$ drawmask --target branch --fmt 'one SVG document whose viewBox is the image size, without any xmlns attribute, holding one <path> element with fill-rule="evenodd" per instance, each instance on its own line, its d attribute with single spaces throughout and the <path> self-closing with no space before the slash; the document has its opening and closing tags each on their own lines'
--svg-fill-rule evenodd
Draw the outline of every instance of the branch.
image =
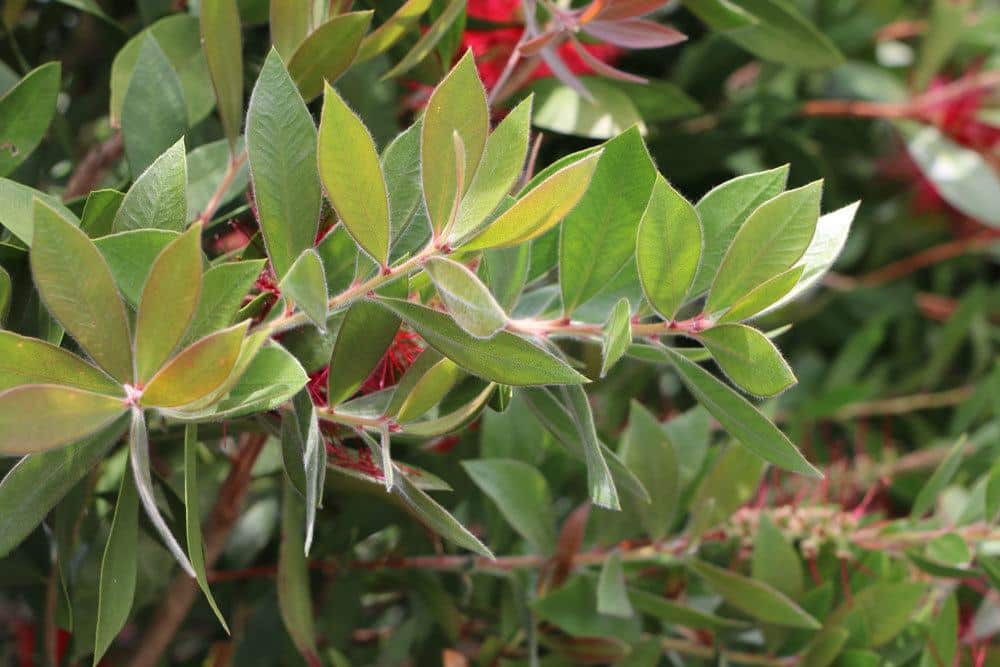
<svg viewBox="0 0 1000 667">
<path fill-rule="evenodd" d="M 63 200 L 67 201 L 87 195 L 100 183 L 110 169 L 122 156 L 124 152 L 124 147 L 122 134 L 119 130 L 111 138 L 92 148 L 77 165 L 70 177 L 63 195 Z"/>
<path fill-rule="evenodd" d="M 905 414 L 916 411 L 954 406 L 967 400 L 973 393 L 975 388 L 971 385 L 935 393 L 926 393 L 904 396 L 849 405 L 835 413 L 834 418 L 844 420 L 862 417 L 896 415 Z"/>
<path fill-rule="evenodd" d="M 205 225 L 209 223 L 220 205 L 225 194 L 248 157 L 247 153 L 244 149 L 240 154 L 231 157 L 226 172 L 209 201 L 205 209 L 199 216 L 197 220 Z"/>
<path fill-rule="evenodd" d="M 220 487 L 216 503 L 207 521 L 204 533 L 205 565 L 208 569 L 218 560 L 239 515 L 251 478 L 251 472 L 268 436 L 263 434 L 243 434 L 240 450 L 236 455 L 228 476 Z M 173 580 L 163 598 L 163 604 L 157 611 L 129 664 L 130 667 L 156 667 L 184 620 L 199 592 L 197 582 L 184 573 L 180 573 Z"/>
</svg>

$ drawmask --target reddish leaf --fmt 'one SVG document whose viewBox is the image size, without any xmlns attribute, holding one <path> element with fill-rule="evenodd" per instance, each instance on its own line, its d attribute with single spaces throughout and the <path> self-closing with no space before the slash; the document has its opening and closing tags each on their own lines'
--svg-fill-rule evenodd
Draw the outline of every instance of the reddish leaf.
<svg viewBox="0 0 1000 667">
<path fill-rule="evenodd" d="M 618 21 L 624 19 L 634 18 L 648 14 L 668 4 L 671 0 L 607 0 L 595 18 L 606 21 Z"/>
<path fill-rule="evenodd" d="M 643 19 L 628 19 L 616 21 L 594 20 L 581 27 L 583 31 L 606 42 L 623 47 L 633 49 L 658 48 L 673 45 L 686 40 L 687 36 L 672 27 L 662 25 L 654 21 Z"/>
<path fill-rule="evenodd" d="M 648 79 L 618 69 L 593 56 L 575 37 L 572 41 L 573 46 L 583 61 L 589 65 L 594 72 L 602 76 L 623 81 L 641 84 L 648 84 Z"/>
</svg>

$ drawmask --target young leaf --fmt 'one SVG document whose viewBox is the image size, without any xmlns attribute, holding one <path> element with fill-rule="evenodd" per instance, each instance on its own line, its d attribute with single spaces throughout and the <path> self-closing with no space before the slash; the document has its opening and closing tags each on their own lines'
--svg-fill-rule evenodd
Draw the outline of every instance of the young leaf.
<svg viewBox="0 0 1000 667">
<path fill-rule="evenodd" d="M 488 137 L 480 164 L 474 175 L 462 201 L 457 220 L 451 234 L 452 239 L 461 239 L 476 230 L 501 203 L 510 192 L 523 169 L 529 141 L 532 100 L 530 96 L 512 110 Z"/>
<path fill-rule="evenodd" d="M 135 349 L 136 380 L 143 385 L 162 367 L 183 338 L 195 314 L 202 290 L 202 264 L 201 237 L 202 227 L 200 223 L 193 226 L 164 249 L 153 263 L 143 289 L 136 320 Z"/>
<path fill-rule="evenodd" d="M 172 408 L 187 405 L 213 392 L 227 380 L 239 357 L 242 342 L 249 325 L 249 320 L 205 337 L 181 351 L 156 373 L 145 388 L 140 402 L 145 407 Z"/>
<path fill-rule="evenodd" d="M 387 72 L 382 76 L 383 80 L 398 76 L 410 70 L 422 62 L 434 49 L 462 13 L 466 5 L 465 0 L 449 0 L 444 9 L 429 28 L 403 58 Z"/>
<path fill-rule="evenodd" d="M 439 295 L 453 318 L 465 331 L 478 338 L 490 338 L 505 327 L 508 320 L 507 316 L 494 297 L 473 272 L 463 265 L 444 257 L 435 257 L 426 262 L 425 269 L 436 286 Z"/>
<path fill-rule="evenodd" d="M 246 122 L 247 150 L 258 216 L 269 256 L 278 279 L 282 278 L 302 251 L 313 246 L 317 230 L 322 197 L 316 167 L 316 129 L 308 109 L 276 51 L 272 50 L 267 57 L 250 99 Z"/>
<path fill-rule="evenodd" d="M 312 6 L 305 2 L 294 2 L 287 0 L 270 0 L 269 13 L 269 22 L 271 39 L 274 47 L 283 61 L 287 63 L 296 50 L 309 34 L 312 10 Z"/>
<path fill-rule="evenodd" d="M 702 253 L 702 229 L 698 213 L 692 205 L 672 187 L 662 176 L 658 176 L 637 233 L 635 254 L 640 279 L 645 296 L 657 313 L 666 320 L 671 321 L 685 301 L 695 279 Z"/>
<path fill-rule="evenodd" d="M 608 283 L 636 253 L 636 233 L 657 177 L 656 170 L 637 127 L 633 127 L 605 143 L 586 191 L 562 222 L 559 252 L 559 277 L 564 314 L 569 315 L 580 305 L 605 288 Z"/>
<path fill-rule="evenodd" d="M 23 385 L 36 384 L 61 385 L 114 396 L 124 396 L 121 385 L 107 375 L 67 350 L 41 340 L 26 337 L 0 329 L 0 391 Z"/>
<path fill-rule="evenodd" d="M 360 46 L 355 63 L 360 64 L 369 60 L 388 50 L 411 29 L 417 26 L 420 18 L 431 7 L 431 0 L 407 0 L 384 23 L 365 37 Z"/>
<path fill-rule="evenodd" d="M 614 551 L 603 563 L 600 573 L 597 588 L 597 609 L 598 613 L 628 618 L 635 615 L 627 593 L 625 575 L 619 551 Z"/>
<path fill-rule="evenodd" d="M 97 666 L 114 639 L 124 626 L 131 612 L 135 593 L 138 563 L 137 553 L 138 543 L 138 517 L 139 499 L 135 483 L 127 469 L 123 474 L 109 534 L 101 564 L 93 665 Z"/>
<path fill-rule="evenodd" d="M 431 438 L 449 434 L 468 426 L 480 415 L 490 399 L 498 388 L 498 386 L 490 382 L 480 393 L 458 408 L 440 417 L 423 421 L 411 422 L 403 425 L 403 432 L 421 438 Z"/>
<path fill-rule="evenodd" d="M 701 262 L 695 282 L 690 291 L 692 295 L 702 294 L 711 285 L 724 256 L 737 232 L 750 214 L 762 204 L 776 196 L 784 190 L 789 170 L 785 165 L 771 170 L 745 175 L 726 182 L 710 190 L 696 205 L 696 210 L 700 217 L 704 234 L 704 240 Z"/>
<path fill-rule="evenodd" d="M 535 468 L 521 461 L 505 459 L 481 459 L 462 462 L 462 466 L 473 481 L 493 502 L 504 518 L 532 547 L 536 552 L 546 554 L 554 552 L 556 540 L 555 524 L 548 485 L 543 475 Z"/>
<path fill-rule="evenodd" d="M 465 189 L 458 181 L 458 173 L 464 173 L 466 187 L 476 172 L 485 148 L 489 124 L 485 92 L 477 72 L 474 59 L 470 50 L 435 89 L 428 101 L 421 128 L 421 173 L 424 197 L 432 227 L 439 234 L 452 216 L 455 200 L 460 201 Z M 455 153 L 453 136 L 456 132 L 464 149 L 464 168 L 458 169 L 454 161 L 444 158 Z"/>
<path fill-rule="evenodd" d="M 771 340 L 757 329 L 741 324 L 720 324 L 698 334 L 697 339 L 705 345 L 721 368 L 732 381 L 743 390 L 758 396 L 775 396 L 794 384 L 796 379 L 791 369 Z"/>
<path fill-rule="evenodd" d="M 709 584 L 727 603 L 753 617 L 765 622 L 792 628 L 817 629 L 821 627 L 818 621 L 782 593 L 763 582 L 748 578 L 705 562 L 695 560 L 690 562 L 690 567 L 709 583 Z"/>
<path fill-rule="evenodd" d="M 809 463 L 787 437 L 749 402 L 701 367 L 672 348 L 664 348 L 685 385 L 694 396 L 723 427 L 732 436 L 764 460 L 791 471 L 816 477 L 822 477 L 821 473 Z"/>
<path fill-rule="evenodd" d="M 11 89 L 5 92 L 0 99 L 0 135 L 3 139 L 3 144 L 0 148 L 0 176 L 6 176 L 31 155 L 40 143 L 53 119 L 60 85 L 61 65 L 57 62 L 51 62 L 32 70 Z"/>
<path fill-rule="evenodd" d="M 308 566 L 304 549 L 305 521 L 306 509 L 302 499 L 289 482 L 283 484 L 281 534 L 278 562 L 277 584 L 279 608 L 286 629 L 308 665 L 321 665 L 316 646 L 313 608 L 310 595 Z"/>
<path fill-rule="evenodd" d="M 137 407 L 132 407 L 129 435 L 129 458 L 131 470 L 139 496 L 148 517 L 168 550 L 182 568 L 192 579 L 196 579 L 195 571 L 183 550 L 171 532 L 157 505 L 151 474 L 151 468 L 148 435 L 144 413 Z"/>
<path fill-rule="evenodd" d="M 420 171 L 420 134 L 422 122 L 418 119 L 414 124 L 398 135 L 383 152 L 380 163 L 384 176 L 390 203 L 390 235 L 392 243 L 396 243 L 417 220 L 426 218 L 424 207 Z"/>
<path fill-rule="evenodd" d="M 561 360 L 523 338 L 503 330 L 488 340 L 476 339 L 445 314 L 421 305 L 398 299 L 381 299 L 379 303 L 395 314 L 421 335 L 427 343 L 468 371 L 490 381 L 514 386 L 558 384 L 579 384 L 588 380 Z"/>
<path fill-rule="evenodd" d="M 813 239 L 819 214 L 822 182 L 818 181 L 779 195 L 758 207 L 746 220 L 736 234 L 720 265 L 706 303 L 706 312 L 713 313 L 722 310 L 761 284 L 788 269 L 801 258 Z"/>
<path fill-rule="evenodd" d="M 197 425 L 187 425 L 185 429 L 184 446 L 184 495 L 186 539 L 189 558 L 195 573 L 198 584 L 217 618 L 225 631 L 229 634 L 228 626 L 212 594 L 208 584 L 201 526 L 201 515 L 199 506 Z"/>
<path fill-rule="evenodd" d="M 627 298 L 622 298 L 616 304 L 603 327 L 602 334 L 602 363 L 600 377 L 605 377 L 607 373 L 624 355 L 632 341 L 631 324 L 631 309 Z"/>
<path fill-rule="evenodd" d="M 241 132 L 243 105 L 243 66 L 240 17 L 236 0 L 202 0 L 200 7 L 200 23 L 203 48 L 215 91 L 220 118 L 233 155 L 236 155 L 237 148 L 236 144 Z"/>
<path fill-rule="evenodd" d="M 325 331 L 328 311 L 326 276 L 322 261 L 319 255 L 315 249 L 310 248 L 303 251 L 282 280 L 280 286 L 282 293 L 288 296 L 309 318 L 321 331 Z"/>
<path fill-rule="evenodd" d="M 393 416 L 398 423 L 410 422 L 420 417 L 440 402 L 465 374 L 456 364 L 431 348 L 422 353 L 401 378 L 394 391 L 386 415 Z"/>
<path fill-rule="evenodd" d="M 601 154 L 595 152 L 555 172 L 522 197 L 482 231 L 462 246 L 466 251 L 516 245 L 540 236 L 560 222 L 576 205 L 587 189 Z"/>
<path fill-rule="evenodd" d="M 102 460 L 121 435 L 124 420 L 120 418 L 108 427 L 85 439 L 67 447 L 29 455 L 22 458 L 10 469 L 0 482 L 0 505 L 8 509 L 0 515 L 0 558 L 5 557 L 43 521 L 53 507 L 98 463 Z"/>
<path fill-rule="evenodd" d="M 123 100 L 121 123 L 125 152 L 133 178 L 138 178 L 162 153 L 182 139 L 188 124 L 188 114 L 180 81 L 170 62 L 153 35 L 148 35 L 143 40 L 133 74 Z"/>
<path fill-rule="evenodd" d="M 381 267 L 388 264 L 390 234 L 389 202 L 386 185 L 373 139 L 361 120 L 347 105 L 332 87 L 327 85 L 319 130 L 318 149 L 319 174 L 328 198 L 353 238 Z"/>
<path fill-rule="evenodd" d="M 34 240 L 30 258 L 35 285 L 50 313 L 91 357 L 115 379 L 122 383 L 132 381 L 133 369 L 129 327 L 125 309 L 108 267 L 98 250 L 82 231 L 72 225 L 46 204 L 36 200 Z"/>
<path fill-rule="evenodd" d="M 763 283 L 739 299 L 718 319 L 718 323 L 739 322 L 748 319 L 772 306 L 788 294 L 802 278 L 805 266 L 799 264 Z"/>
<path fill-rule="evenodd" d="M 288 63 L 288 71 L 306 101 L 310 101 L 322 93 L 324 86 L 334 82 L 348 69 L 354 60 L 361 42 L 371 21 L 372 11 L 361 11 L 342 14 L 331 19 L 315 30 L 297 48 Z"/>
<path fill-rule="evenodd" d="M 183 231 L 187 224 L 187 201 L 186 197 L 187 169 L 183 137 L 156 159 L 136 180 L 125 196 L 114 218 L 113 228 L 115 232 L 144 229 Z"/>
</svg>

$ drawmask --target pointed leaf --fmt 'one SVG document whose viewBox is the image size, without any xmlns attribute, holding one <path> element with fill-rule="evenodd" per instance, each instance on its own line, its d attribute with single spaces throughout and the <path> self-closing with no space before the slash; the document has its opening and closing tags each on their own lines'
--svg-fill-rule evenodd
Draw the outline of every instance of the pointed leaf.
<svg viewBox="0 0 1000 667">
<path fill-rule="evenodd" d="M 729 306 L 756 287 L 788 269 L 800 259 L 812 241 L 819 216 L 822 181 L 817 181 L 804 187 L 788 191 L 764 203 L 749 216 L 736 234 L 720 265 L 706 303 L 706 312 L 717 312 Z"/>
<path fill-rule="evenodd" d="M 304 548 L 305 522 L 306 508 L 302 499 L 286 481 L 282 501 L 281 539 L 278 562 L 277 583 L 279 609 L 285 626 L 294 644 L 309 666 L 321 666 L 316 646 L 314 619 L 309 584 L 309 573 Z"/>
<path fill-rule="evenodd" d="M 288 62 L 296 50 L 309 33 L 312 16 L 312 6 L 306 2 L 296 2 L 289 0 L 270 0 L 269 15 L 270 32 L 273 45 L 283 61 Z"/>
<path fill-rule="evenodd" d="M 202 227 L 199 222 L 167 246 L 158 256 L 152 266 L 144 286 L 136 319 L 135 354 L 137 381 L 143 385 L 162 367 L 183 338 L 195 314 L 202 290 L 202 264 L 201 237 Z"/>
<path fill-rule="evenodd" d="M 0 198 L 4 202 L 4 206 L 0 208 L 0 224 L 14 236 L 27 246 L 32 247 L 34 222 L 34 208 L 36 199 L 40 200 L 49 206 L 61 217 L 74 226 L 78 226 L 79 222 L 73 212 L 66 208 L 59 199 L 9 179 L 0 178 Z"/>
<path fill-rule="evenodd" d="M 505 327 L 508 320 L 507 316 L 494 297 L 473 272 L 463 265 L 443 257 L 433 257 L 426 262 L 425 269 L 436 286 L 438 293 L 451 315 L 460 326 L 476 338 L 489 338 Z"/>
<path fill-rule="evenodd" d="M 319 255 L 315 249 L 310 248 L 304 251 L 290 268 L 280 285 L 281 292 L 288 296 L 309 318 L 322 331 L 326 331 L 327 309 L 327 292 L 326 277 L 322 261 Z"/>
<path fill-rule="evenodd" d="M 672 320 L 686 300 L 697 273 L 702 251 L 702 231 L 700 218 L 695 208 L 661 176 L 657 179 L 639 228 L 636 243 L 636 258 L 639 276 L 645 296 L 657 313 L 666 320 Z"/>
<path fill-rule="evenodd" d="M 742 321 L 751 318 L 755 315 L 772 307 L 790 292 L 802 278 L 805 267 L 801 264 L 786 271 L 763 283 L 736 301 L 718 320 L 721 323 Z"/>
<path fill-rule="evenodd" d="M 61 217 L 56 211 L 40 201 L 35 202 L 35 237 L 30 259 L 35 284 L 50 313 L 94 360 L 120 382 L 131 382 L 133 373 L 129 327 L 124 307 L 108 267 L 97 249 L 84 233 Z"/>
<path fill-rule="evenodd" d="M 535 468 L 521 461 L 505 459 L 481 459 L 462 462 L 462 466 L 473 481 L 493 502 L 504 518 L 532 547 L 536 552 L 547 554 L 554 551 L 556 540 L 555 523 L 548 485 L 543 475 Z"/>
<path fill-rule="evenodd" d="M 81 217 L 80 227 L 89 237 L 94 238 L 105 236 L 113 232 L 114 219 L 124 199 L 124 193 L 111 189 L 93 190 L 88 194 Z"/>
<path fill-rule="evenodd" d="M 183 231 L 187 223 L 187 203 L 186 196 L 187 170 L 184 141 L 181 139 L 155 160 L 136 180 L 127 193 L 115 216 L 113 230 L 117 232 L 141 229 L 155 229 Z"/>
<path fill-rule="evenodd" d="M 628 618 L 635 615 L 627 593 L 625 576 L 620 553 L 616 550 L 605 560 L 600 572 L 597 588 L 597 609 L 598 613 Z"/>
<path fill-rule="evenodd" d="M 389 202 L 386 186 L 373 138 L 361 120 L 347 105 L 332 87 L 327 85 L 319 131 L 318 156 L 319 172 L 326 194 L 344 225 L 358 244 L 381 266 L 387 265 L 389 252 L 390 234 Z"/>
<path fill-rule="evenodd" d="M 2 267 L 0 267 L 0 329 L 4 324 L 11 305 L 13 290 L 13 285 L 9 273 Z"/>
<path fill-rule="evenodd" d="M 723 427 L 733 437 L 764 460 L 791 471 L 815 477 L 822 477 L 821 473 L 809 463 L 787 437 L 749 402 L 697 364 L 691 361 L 672 348 L 664 348 L 685 385 L 694 396 Z"/>
<path fill-rule="evenodd" d="M 124 396 L 121 385 L 104 373 L 70 352 L 42 340 L 21 336 L 12 332 L 0 330 L 0 391 L 23 385 L 36 384 L 62 385 L 114 396 Z"/>
<path fill-rule="evenodd" d="M 51 62 L 32 70 L 12 88 L 6 91 L 0 99 L 0 170 L 0 176 L 6 176 L 31 155 L 43 138 L 55 114 L 60 84 L 61 67 L 58 62 Z"/>
<path fill-rule="evenodd" d="M 797 599 L 802 595 L 804 588 L 804 574 L 801 560 L 796 550 L 787 540 L 784 535 L 767 515 L 761 515 L 757 528 L 757 534 L 754 540 L 751 568 L 752 578 L 771 586 L 793 600 Z"/>
<path fill-rule="evenodd" d="M 611 21 L 603 20 L 593 20 L 582 26 L 582 30 L 590 35 L 608 43 L 630 49 L 648 49 L 659 48 L 674 45 L 686 40 L 688 36 L 673 28 L 648 19 L 632 18 Z"/>
<path fill-rule="evenodd" d="M 775 396 L 797 382 L 791 369 L 771 340 L 757 329 L 741 324 L 721 324 L 702 332 L 697 337 L 712 354 L 719 366 L 736 385 L 745 391 L 758 396 Z"/>
<path fill-rule="evenodd" d="M 390 48 L 409 31 L 417 26 L 421 17 L 431 7 L 431 0 L 407 0 L 399 9 L 375 30 L 365 37 L 358 52 L 356 63 L 360 64 L 369 60 L 386 51 Z"/>
<path fill-rule="evenodd" d="M 480 233 L 467 243 L 462 244 L 463 249 L 468 251 L 488 248 L 513 246 L 538 237 L 556 225 L 574 208 L 586 191 L 601 154 L 595 152 L 555 172 L 523 196 Z"/>
<path fill-rule="evenodd" d="M 141 298 L 141 294 L 151 267 L 163 249 L 180 236 L 177 232 L 155 229 L 138 229 L 109 235 L 93 240 L 107 263 L 116 284 L 127 304 L 137 309 Z"/>
<path fill-rule="evenodd" d="M 630 408 L 628 425 L 622 440 L 619 451 L 622 461 L 639 479 L 650 495 L 649 502 L 636 501 L 630 498 L 626 510 L 637 514 L 644 529 L 653 540 L 662 540 L 670 533 L 674 519 L 678 514 L 681 489 L 680 470 L 677 450 L 655 417 L 638 402 L 632 401 Z"/>
<path fill-rule="evenodd" d="M 618 301 L 604 325 L 602 331 L 602 355 L 601 378 L 605 377 L 607 373 L 624 355 L 632 341 L 631 324 L 631 309 L 627 298 L 623 298 Z"/>
<path fill-rule="evenodd" d="M 953 444 L 947 455 L 920 490 L 913 504 L 911 511 L 911 518 L 916 519 L 922 518 L 928 511 L 932 509 L 938 497 L 953 479 L 959 468 L 964 458 L 964 454 L 967 444 L 967 439 L 963 436 Z"/>
<path fill-rule="evenodd" d="M 245 297 L 264 267 L 266 260 L 253 260 L 249 261 L 229 262 L 211 267 L 204 275 L 202 291 L 194 317 L 184 340 L 189 343 L 231 325 Z"/>
<path fill-rule="evenodd" d="M 475 173 L 484 151 L 489 125 L 485 91 L 479 78 L 474 59 L 470 50 L 435 89 L 430 98 L 422 121 L 421 140 L 421 172 L 424 195 L 428 213 L 433 228 L 437 234 L 443 229 L 451 216 L 457 189 L 461 187 L 457 180 L 456 164 L 442 156 L 453 155 L 453 134 L 457 132 L 465 151 L 463 173 L 467 175 L 466 186 Z M 459 200 L 464 193 L 463 189 L 458 195 Z"/>
<path fill-rule="evenodd" d="M 490 381 L 516 386 L 554 384 L 579 384 L 588 380 L 561 360 L 523 338 L 503 330 L 488 340 L 478 339 L 468 333 L 447 315 L 421 305 L 397 299 L 381 299 L 379 303 L 398 316 L 422 336 L 427 343 L 468 371 Z"/>
<path fill-rule="evenodd" d="M 321 205 L 321 191 L 316 166 L 316 129 L 308 109 L 276 51 L 272 50 L 267 57 L 251 96 L 246 123 L 247 149 L 257 211 L 269 257 L 278 279 L 282 278 L 302 251 L 314 245 Z"/>
<path fill-rule="evenodd" d="M 447 5 L 433 23 L 404 57 L 384 75 L 381 79 L 389 79 L 400 75 L 412 69 L 422 62 L 434 49 L 462 13 L 466 6 L 465 0 L 449 0 Z"/>
<path fill-rule="evenodd" d="M 169 408 L 187 405 L 213 392 L 227 380 L 239 357 L 242 342 L 250 321 L 246 321 L 212 334 L 194 343 L 177 354 L 150 380 L 142 395 L 141 404 L 148 407 Z"/>
<path fill-rule="evenodd" d="M 801 667 L 829 667 L 841 655 L 841 651 L 850 635 L 846 629 L 834 627 L 826 629 L 815 637 L 806 647 L 802 654 L 800 663 Z"/>
<path fill-rule="evenodd" d="M 240 17 L 236 0 L 202 0 L 200 7 L 200 21 L 202 46 L 215 91 L 218 110 L 226 136 L 235 156 L 237 141 L 241 133 L 243 106 L 243 64 Z"/>
<path fill-rule="evenodd" d="M 833 67 L 842 63 L 844 57 L 830 38 L 815 25 L 802 15 L 795 4 L 779 0 L 740 0 L 736 2 L 729 0 L 725 5 L 735 5 L 736 10 L 743 10 L 755 19 L 754 24 L 725 32 L 726 37 L 756 55 L 766 60 L 781 63 L 794 62 L 798 68 L 820 69 Z M 710 25 L 715 26 L 714 22 L 710 20 Z"/>
<path fill-rule="evenodd" d="M 130 473 L 127 469 L 123 474 L 109 534 L 101 564 L 93 665 L 98 665 L 111 643 L 124 626 L 131 612 L 135 593 L 138 564 L 137 552 L 138 542 L 138 518 L 139 498 L 135 483 Z"/>
<path fill-rule="evenodd" d="M 702 561 L 690 561 L 690 567 L 708 582 L 710 586 L 732 606 L 759 620 L 781 626 L 806 629 L 817 629 L 821 627 L 818 621 L 782 593 L 764 583 L 715 566 Z"/>
<path fill-rule="evenodd" d="M 370 23 L 372 15 L 371 11 L 348 12 L 332 18 L 312 32 L 297 48 L 288 63 L 288 71 L 306 101 L 310 101 L 323 92 L 324 82 L 328 84 L 335 82 L 353 63 L 362 40 Z"/>
<path fill-rule="evenodd" d="M 517 304 L 526 284 L 531 261 L 531 244 L 526 243 L 517 246 L 489 249 L 484 252 L 477 272 L 505 312 L 511 312 Z"/>
<path fill-rule="evenodd" d="M 424 351 L 408 369 L 397 385 L 385 414 L 394 417 L 397 422 L 401 424 L 415 420 L 423 415 L 440 402 L 465 374 L 456 364 L 433 349 L 429 349 Z"/>
</svg>

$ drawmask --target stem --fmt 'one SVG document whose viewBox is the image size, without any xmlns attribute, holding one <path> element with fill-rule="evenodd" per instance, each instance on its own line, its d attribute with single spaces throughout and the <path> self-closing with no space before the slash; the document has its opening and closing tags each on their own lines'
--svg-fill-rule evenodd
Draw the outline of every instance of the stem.
<svg viewBox="0 0 1000 667">
<path fill-rule="evenodd" d="M 86 195 L 94 189 L 113 165 L 124 154 L 124 146 L 122 133 L 118 131 L 109 139 L 91 149 L 78 164 L 69 178 L 62 196 L 63 200 L 67 201 Z"/>
<path fill-rule="evenodd" d="M 706 659 L 712 659 L 718 657 L 725 658 L 727 662 L 778 667 L 787 667 L 795 662 L 795 657 L 783 659 L 766 655 L 722 649 L 678 638 L 666 637 L 660 637 L 659 641 L 662 648 L 666 650 Z"/>
<path fill-rule="evenodd" d="M 212 218 L 219 207 L 225 194 L 231 185 L 243 164 L 247 159 L 247 153 L 244 149 L 239 155 L 235 155 L 231 157 L 226 172 L 209 201 L 205 209 L 199 216 L 197 221 L 207 225 Z"/>
<path fill-rule="evenodd" d="M 377 429 L 384 425 L 387 421 L 386 417 L 376 418 L 368 418 L 340 413 L 333 408 L 317 408 L 316 413 L 319 419 L 345 425 L 357 427 Z"/>
<path fill-rule="evenodd" d="M 513 332 L 540 337 L 561 336 L 584 338 L 601 338 L 603 331 L 603 325 L 571 321 L 566 318 L 550 320 L 529 319 L 510 320 L 507 325 L 507 329 Z M 689 319 L 646 323 L 632 322 L 631 329 L 633 338 L 646 338 L 673 335 L 687 335 L 694 336 L 714 325 L 703 313 Z"/>
<path fill-rule="evenodd" d="M 968 399 L 973 393 L 975 388 L 971 386 L 965 386 L 935 393 L 925 393 L 854 404 L 843 408 L 833 416 L 837 419 L 843 420 L 861 417 L 905 414 L 916 411 L 954 406 Z"/>
</svg>

